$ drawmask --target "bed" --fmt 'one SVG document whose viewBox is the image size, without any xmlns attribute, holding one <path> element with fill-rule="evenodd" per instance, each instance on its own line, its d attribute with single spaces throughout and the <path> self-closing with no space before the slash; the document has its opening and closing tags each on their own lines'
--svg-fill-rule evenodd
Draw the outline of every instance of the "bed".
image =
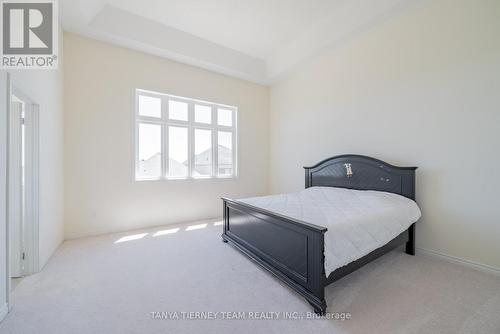
<svg viewBox="0 0 500 334">
<path fill-rule="evenodd" d="M 322 224 L 321 215 L 315 215 L 316 207 L 310 210 L 309 216 L 304 214 L 304 207 L 295 208 L 295 214 L 284 209 L 287 205 L 281 203 L 290 200 L 277 197 L 270 201 L 264 197 L 239 200 L 223 198 L 223 229 L 222 240 L 231 244 L 284 282 L 308 301 L 316 313 L 322 314 L 326 313 L 325 287 L 399 246 L 405 245 L 406 254 L 415 255 L 415 223 L 420 216 L 420 210 L 416 211 L 409 206 L 405 224 L 401 224 L 402 230 L 393 229 L 377 242 L 370 242 L 371 248 L 362 247 L 356 254 L 344 253 L 348 255 L 332 261 L 328 256 L 325 267 L 325 243 L 329 253 L 333 248 L 341 249 L 347 247 L 338 247 L 343 240 L 338 225 L 343 220 L 342 216 L 336 218 L 337 225 Z M 381 201 L 399 199 L 401 204 L 407 199 L 407 204 L 415 199 L 415 167 L 397 167 L 371 157 L 350 154 L 333 157 L 322 161 L 311 167 L 305 167 L 305 192 L 289 196 L 298 196 L 297 202 L 320 203 L 319 198 L 323 196 L 333 202 L 345 195 L 347 200 L 360 194 L 379 196 L 382 193 Z M 322 216 L 326 224 L 329 213 L 328 209 Z M 385 216 L 377 215 L 379 221 L 384 221 Z M 343 210 L 347 212 L 346 219 L 352 216 L 349 210 Z M 363 239 L 359 238 L 357 245 L 363 245 Z M 371 207 L 376 208 L 375 202 L 371 201 Z M 359 202 L 364 203 L 366 195 Z M 327 238 L 325 242 L 325 234 L 329 231 Z M 327 208 L 324 202 L 321 207 Z M 317 217 L 311 220 L 311 215 Z"/>
</svg>

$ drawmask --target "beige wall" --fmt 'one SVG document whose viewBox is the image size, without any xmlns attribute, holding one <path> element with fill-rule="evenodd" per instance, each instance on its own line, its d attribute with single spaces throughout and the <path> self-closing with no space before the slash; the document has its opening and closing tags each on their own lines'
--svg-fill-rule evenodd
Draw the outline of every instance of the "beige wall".
<svg viewBox="0 0 500 334">
<path fill-rule="evenodd" d="M 144 227 L 221 216 L 222 205 L 219 196 L 247 196 L 266 194 L 268 189 L 268 118 L 269 88 L 167 60 L 92 40 L 65 32 L 65 160 L 66 234 L 68 238 Z M 239 110 L 239 178 L 230 180 L 166 181 L 133 181 L 133 135 L 134 91 L 139 88 L 237 106 Z"/>
<path fill-rule="evenodd" d="M 313 164 L 326 157 L 344 153 L 358 153 L 376 157 L 397 165 L 417 165 L 417 199 L 423 211 L 423 218 L 417 228 L 417 247 L 500 268 L 500 204 L 498 171 L 500 164 L 500 1 L 434 0 L 426 1 L 397 17 L 388 20 L 353 38 L 344 47 L 327 50 L 299 68 L 286 78 L 271 86 L 270 186 L 273 193 L 303 189 L 303 166 Z"/>
</svg>

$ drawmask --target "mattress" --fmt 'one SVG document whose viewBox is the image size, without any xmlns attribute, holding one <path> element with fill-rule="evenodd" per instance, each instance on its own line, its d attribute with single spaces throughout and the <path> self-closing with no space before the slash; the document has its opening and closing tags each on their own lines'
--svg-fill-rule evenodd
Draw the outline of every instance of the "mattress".
<svg viewBox="0 0 500 334">
<path fill-rule="evenodd" d="M 325 258 L 325 272 L 327 276 L 336 269 L 341 267 L 364 256 L 389 242 L 407 229 L 420 218 L 421 212 L 416 203 L 412 200 L 396 194 L 384 192 L 367 190 L 358 190 L 330 187 L 311 187 L 298 192 L 259 197 L 240 199 L 239 201 L 296 219 L 328 228 L 324 238 Z"/>
</svg>

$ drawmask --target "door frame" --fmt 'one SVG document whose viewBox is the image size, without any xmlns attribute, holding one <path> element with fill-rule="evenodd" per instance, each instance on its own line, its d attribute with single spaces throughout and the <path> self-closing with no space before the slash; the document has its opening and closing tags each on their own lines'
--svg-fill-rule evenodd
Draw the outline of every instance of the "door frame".
<svg viewBox="0 0 500 334">
<path fill-rule="evenodd" d="M 0 115 L 2 122 L 0 122 L 0 135 L 2 140 L 0 142 L 0 178 L 1 192 L 0 196 L 1 200 L 0 207 L 1 214 L 0 221 L 0 234 L 4 240 L 3 240 L 0 252 L 3 258 L 0 260 L 4 260 L 3 277 L 0 277 L 0 285 L 5 290 L 0 293 L 3 300 L 0 300 L 0 321 L 3 320 L 9 311 L 10 305 L 10 263 L 9 244 L 8 211 L 8 191 L 7 187 L 8 183 L 8 156 L 9 134 L 8 130 L 11 93 L 11 78 L 10 73 L 1 71 L 0 74 L 0 100 L 2 104 L 0 107 Z"/>
<path fill-rule="evenodd" d="M 25 215 L 23 234 L 23 241 L 25 257 L 23 263 L 23 276 L 31 275 L 39 271 L 39 111 L 40 109 L 38 104 L 15 85 L 15 81 L 11 83 L 11 95 L 15 95 L 25 103 L 25 114 L 24 118 L 25 134 L 24 152 L 25 156 L 25 196 L 24 200 L 25 205 L 24 209 Z"/>
<path fill-rule="evenodd" d="M 12 95 L 9 113 L 9 124 L 8 169 L 9 167 L 7 190 L 8 188 L 8 215 L 9 229 L 10 277 L 24 277 L 23 269 L 24 265 L 23 252 L 24 254 L 24 239 L 23 235 L 24 223 L 24 195 L 23 180 L 24 176 L 23 169 L 24 152 L 23 136 L 24 126 L 23 124 L 24 100 L 16 101 Z"/>
<path fill-rule="evenodd" d="M 16 95 L 30 102 L 30 110 L 27 122 L 30 127 L 30 137 L 25 139 L 28 144 L 26 148 L 29 152 L 26 153 L 27 158 L 32 160 L 30 173 L 31 178 L 25 182 L 26 187 L 31 187 L 30 206 L 30 211 L 32 216 L 29 220 L 31 223 L 27 229 L 28 240 L 29 244 L 25 250 L 28 260 L 26 263 L 26 274 L 35 273 L 40 270 L 39 265 L 39 137 L 39 117 L 40 107 L 35 102 L 16 88 L 11 75 L 8 71 L 0 71 L 0 117 L 2 121 L 0 125 L 0 184 L 2 187 L 0 195 L 0 235 L 2 240 L 0 240 L 0 262 L 5 261 L 0 265 L 4 266 L 2 276 L 0 279 L 0 288 L 5 291 L 0 291 L 0 322 L 4 319 L 12 306 L 11 303 L 10 242 L 9 213 L 9 198 L 8 179 L 9 175 L 10 119 L 10 114 L 12 98 L 12 94 L 16 89 Z"/>
</svg>

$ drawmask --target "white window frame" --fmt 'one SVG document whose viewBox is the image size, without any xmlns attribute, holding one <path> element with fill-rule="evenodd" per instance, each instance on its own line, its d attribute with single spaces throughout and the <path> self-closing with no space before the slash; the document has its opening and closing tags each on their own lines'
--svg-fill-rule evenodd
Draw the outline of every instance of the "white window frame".
<svg viewBox="0 0 500 334">
<path fill-rule="evenodd" d="M 238 120 L 237 116 L 238 107 L 190 98 L 183 97 L 140 89 L 135 89 L 135 96 L 134 121 L 134 181 L 177 180 L 229 179 L 237 178 L 238 174 L 238 143 L 237 128 Z M 143 123 L 161 125 L 161 173 L 160 177 L 143 177 L 139 175 L 139 124 Z M 169 168 L 168 163 L 168 126 L 184 127 L 188 129 L 188 176 L 184 177 L 168 177 Z M 207 129 L 212 131 L 212 169 L 210 175 L 206 176 L 193 176 L 195 155 L 194 150 L 194 137 L 195 129 Z M 233 173 L 230 175 L 218 175 L 218 131 L 232 132 L 232 151 Z M 159 118 L 139 115 L 139 95 L 153 97 L 161 99 L 161 118 Z M 170 100 L 188 103 L 188 121 L 172 120 L 168 118 Z M 209 106 L 211 109 L 211 124 L 201 123 L 195 122 L 195 113 L 194 108 L 195 104 Z M 218 108 L 224 109 L 232 111 L 232 126 L 224 126 L 218 124 L 217 113 Z"/>
</svg>

